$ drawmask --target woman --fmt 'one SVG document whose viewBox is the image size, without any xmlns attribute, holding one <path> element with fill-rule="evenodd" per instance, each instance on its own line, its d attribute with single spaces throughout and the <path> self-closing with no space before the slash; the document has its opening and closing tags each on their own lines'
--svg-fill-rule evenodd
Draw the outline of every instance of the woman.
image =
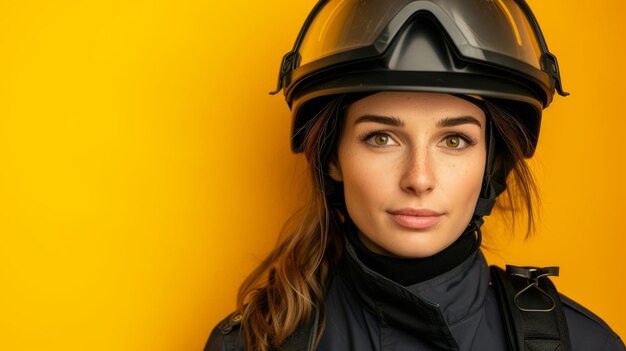
<svg viewBox="0 0 626 351">
<path fill-rule="evenodd" d="M 521 0 L 394 0 L 386 1 L 332 0 L 318 2 L 305 23 L 293 49 L 283 59 L 277 92 L 284 88 L 287 101 L 293 112 L 292 149 L 305 154 L 310 165 L 311 199 L 296 226 L 240 288 L 237 312 L 227 318 L 213 332 L 204 350 L 503 350 L 507 349 L 624 350 L 623 342 L 599 318 L 567 298 L 552 294 L 543 275 L 555 273 L 549 270 L 511 269 L 527 284 L 519 288 L 520 278 L 503 278 L 516 284 L 500 285 L 497 270 L 491 274 L 480 251 L 482 217 L 489 214 L 496 201 L 527 214 L 529 233 L 532 227 L 535 187 L 524 159 L 533 156 L 537 141 L 542 109 L 549 105 L 556 90 L 564 96 L 556 59 L 549 51 L 529 7 Z M 510 302 L 491 285 L 516 288 Z M 510 321 L 521 317 L 521 325 Z"/>
</svg>

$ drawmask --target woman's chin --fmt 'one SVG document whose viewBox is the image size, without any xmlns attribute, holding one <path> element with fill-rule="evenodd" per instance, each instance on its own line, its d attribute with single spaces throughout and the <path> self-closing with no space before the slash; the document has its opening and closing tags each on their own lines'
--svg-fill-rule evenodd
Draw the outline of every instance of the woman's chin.
<svg viewBox="0 0 626 351">
<path fill-rule="evenodd" d="M 369 240 L 371 244 L 366 246 L 373 251 L 384 255 L 402 258 L 423 258 L 432 256 L 442 251 L 452 244 L 459 236 L 448 236 L 444 235 L 439 231 L 431 231 L 427 230 L 418 232 L 414 231 L 408 232 L 404 231 L 386 235 L 384 240 Z M 377 249 L 373 249 L 369 246 L 372 244 L 377 246 Z"/>
</svg>

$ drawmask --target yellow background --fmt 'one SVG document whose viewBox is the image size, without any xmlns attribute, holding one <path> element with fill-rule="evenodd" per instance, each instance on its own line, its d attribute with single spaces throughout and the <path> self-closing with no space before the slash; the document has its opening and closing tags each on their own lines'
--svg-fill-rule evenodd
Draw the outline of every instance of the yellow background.
<svg viewBox="0 0 626 351">
<path fill-rule="evenodd" d="M 275 86 L 279 60 L 290 47 L 314 0 L 236 1 L 100 1 L 0 1 L 0 350 L 200 350 L 213 326 L 233 308 L 237 285 L 272 246 L 283 221 L 302 200 L 302 160 L 288 151 L 289 112 L 281 96 L 267 95 Z M 548 39 L 549 48 L 559 57 L 565 89 L 573 95 L 557 99 L 545 114 L 537 156 L 533 161 L 543 197 L 543 217 L 536 237 L 527 243 L 504 234 L 488 236 L 490 262 L 561 266 L 563 275 L 555 280 L 561 290 L 602 316 L 617 332 L 626 335 L 626 300 L 624 207 L 626 198 L 623 134 L 625 130 L 624 7 L 622 0 L 603 1 L 592 7 L 581 1 L 531 0 L 531 4 Z"/>
</svg>

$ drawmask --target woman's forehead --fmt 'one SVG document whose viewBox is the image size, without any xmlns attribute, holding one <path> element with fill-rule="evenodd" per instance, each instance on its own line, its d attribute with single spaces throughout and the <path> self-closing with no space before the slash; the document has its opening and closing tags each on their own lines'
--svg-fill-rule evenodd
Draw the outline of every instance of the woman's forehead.
<svg viewBox="0 0 626 351">
<path fill-rule="evenodd" d="M 408 117 L 415 114 L 449 116 L 462 115 L 468 115 L 484 119 L 485 117 L 484 112 L 480 107 L 466 99 L 461 98 L 454 95 L 442 93 L 387 91 L 373 94 L 356 101 L 350 105 L 347 111 L 348 117 L 355 118 L 362 115 L 369 114 L 402 117 Z"/>
</svg>

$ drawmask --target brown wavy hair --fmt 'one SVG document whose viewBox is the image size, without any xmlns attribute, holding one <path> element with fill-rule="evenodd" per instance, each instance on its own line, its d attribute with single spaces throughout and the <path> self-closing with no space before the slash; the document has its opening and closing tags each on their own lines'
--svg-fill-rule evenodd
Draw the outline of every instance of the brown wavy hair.
<svg viewBox="0 0 626 351">
<path fill-rule="evenodd" d="M 283 237 L 274 249 L 247 278 L 240 287 L 237 301 L 238 312 L 242 314 L 242 329 L 247 349 L 257 351 L 280 350 L 280 346 L 297 327 L 311 318 L 316 308 L 320 313 L 320 322 L 318 328 L 318 342 L 324 328 L 324 296 L 329 275 L 341 256 L 343 249 L 341 222 L 346 215 L 342 185 L 332 180 L 327 173 L 328 160 L 335 155 L 341 130 L 342 112 L 347 103 L 344 95 L 331 98 L 300 132 L 306 134 L 304 151 L 309 167 L 309 200 L 288 222 L 283 230 Z M 531 172 L 524 159 L 524 148 L 530 139 L 525 128 L 507 109 L 486 99 L 484 103 L 488 115 L 495 127 L 495 152 L 491 174 L 493 178 L 507 185 L 505 192 L 498 197 L 499 206 L 508 209 L 523 209 L 510 211 L 512 220 L 519 213 L 524 213 L 527 221 L 527 237 L 534 228 L 533 204 L 537 199 L 536 187 Z"/>
</svg>

